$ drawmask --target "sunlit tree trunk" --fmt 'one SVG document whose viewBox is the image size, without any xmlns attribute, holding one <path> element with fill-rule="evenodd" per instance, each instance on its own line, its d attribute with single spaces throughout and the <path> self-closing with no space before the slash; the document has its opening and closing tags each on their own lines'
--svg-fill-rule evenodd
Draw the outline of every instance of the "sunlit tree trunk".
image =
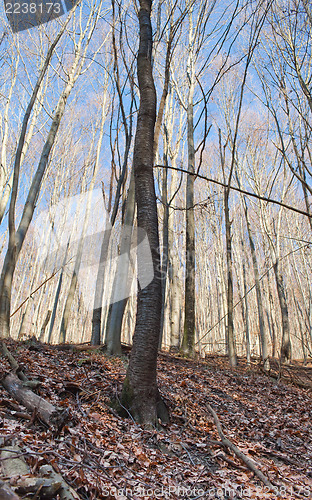
<svg viewBox="0 0 312 500">
<path fill-rule="evenodd" d="M 21 160 L 29 118 L 38 94 L 43 79 L 51 60 L 55 48 L 66 28 L 73 11 L 72 10 L 61 30 L 50 47 L 41 71 L 35 86 L 23 120 L 22 128 L 18 144 L 15 159 L 13 184 L 9 212 L 9 243 L 2 270 L 0 286 L 0 330 L 2 337 L 8 337 L 10 333 L 10 313 L 12 286 L 13 276 L 18 258 L 27 232 L 32 219 L 39 194 L 43 178 L 46 171 L 51 150 L 55 142 L 60 123 L 63 116 L 68 98 L 77 79 L 83 67 L 86 48 L 82 49 L 82 43 L 87 35 L 86 47 L 92 35 L 93 30 L 89 31 L 88 36 L 86 32 L 90 27 L 88 26 L 86 31 L 82 32 L 77 46 L 77 50 L 70 70 L 68 74 L 66 83 L 57 104 L 47 138 L 43 147 L 37 170 L 33 178 L 27 197 L 20 222 L 17 231 L 15 228 L 15 212 L 18 190 L 20 172 Z"/>
<path fill-rule="evenodd" d="M 131 247 L 132 233 L 131 228 L 133 227 L 135 211 L 135 187 L 134 174 L 132 169 L 126 204 L 123 228 L 121 229 L 120 250 L 121 259 L 119 257 L 113 284 L 111 299 L 112 303 L 109 314 L 106 327 L 106 336 L 105 341 L 107 348 L 107 353 L 113 355 L 121 354 L 121 339 L 122 325 L 124 313 L 127 303 L 131 284 L 129 274 L 129 260 Z M 118 297 L 124 297 L 119 300 Z"/>
<path fill-rule="evenodd" d="M 181 352 L 189 356 L 193 356 L 194 352 L 195 338 L 195 230 L 194 207 L 194 188 L 195 176 L 188 174 L 186 182 L 186 221 L 185 280 L 184 326 L 184 331 L 181 349 Z M 190 20 L 189 51 L 187 73 L 189 89 L 188 89 L 187 112 L 187 134 L 188 156 L 188 173 L 195 174 L 195 157 L 194 134 L 194 106 L 193 102 L 195 81 L 194 56 L 194 37 L 192 21 L 193 9 L 191 7 L 189 18 Z"/>
</svg>

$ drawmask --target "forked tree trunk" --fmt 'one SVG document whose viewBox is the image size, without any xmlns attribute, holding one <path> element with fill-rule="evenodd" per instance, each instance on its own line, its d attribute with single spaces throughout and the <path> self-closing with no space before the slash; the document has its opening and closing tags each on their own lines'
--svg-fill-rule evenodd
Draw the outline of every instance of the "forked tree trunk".
<svg viewBox="0 0 312 500">
<path fill-rule="evenodd" d="M 151 14 L 152 0 L 140 0 L 139 20 L 140 28 L 140 40 L 137 61 L 137 70 L 140 95 L 140 102 L 134 148 L 134 169 L 138 227 L 146 231 L 151 249 L 153 263 L 154 275 L 152 282 L 138 293 L 136 323 L 131 354 L 126 378 L 124 382 L 121 398 L 122 404 L 127 407 L 136 420 L 146 425 L 156 425 L 160 407 L 165 407 L 161 402 L 157 385 L 157 354 L 160 335 L 161 294 L 159 242 L 157 210 L 153 171 L 153 154 L 154 132 L 156 116 L 156 92 L 152 72 L 151 58 L 152 52 L 152 37 Z M 139 273 L 145 264 L 142 256 L 138 261 Z"/>
</svg>

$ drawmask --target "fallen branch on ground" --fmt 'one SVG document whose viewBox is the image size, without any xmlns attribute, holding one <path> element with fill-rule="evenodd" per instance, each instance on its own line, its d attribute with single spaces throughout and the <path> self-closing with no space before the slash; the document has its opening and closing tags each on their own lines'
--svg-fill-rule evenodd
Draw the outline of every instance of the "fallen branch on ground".
<svg viewBox="0 0 312 500">
<path fill-rule="evenodd" d="M 216 413 L 211 406 L 207 403 L 207 408 L 211 415 L 212 415 L 218 431 L 218 433 L 224 446 L 230 449 L 237 457 L 243 461 L 246 465 L 262 482 L 274 492 L 276 491 L 276 489 L 266 476 L 258 469 L 253 461 L 248 457 L 224 435 L 219 419 Z"/>
<path fill-rule="evenodd" d="M 67 410 L 59 409 L 48 402 L 23 385 L 23 383 L 14 373 L 9 373 L 3 378 L 1 382 L 4 388 L 20 403 L 33 413 L 36 412 L 37 416 L 46 424 L 50 427 L 57 429 L 60 429 L 64 424 L 67 418 L 68 414 Z"/>
</svg>

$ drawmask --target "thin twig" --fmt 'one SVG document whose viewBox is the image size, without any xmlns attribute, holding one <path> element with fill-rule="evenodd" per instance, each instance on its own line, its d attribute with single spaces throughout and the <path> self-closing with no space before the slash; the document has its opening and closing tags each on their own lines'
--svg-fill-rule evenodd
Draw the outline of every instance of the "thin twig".
<svg viewBox="0 0 312 500">
<path fill-rule="evenodd" d="M 276 492 L 276 489 L 266 476 L 258 469 L 253 461 L 248 457 L 225 436 L 222 429 L 221 424 L 218 417 L 216 413 L 211 406 L 207 403 L 207 408 L 210 413 L 213 417 L 215 423 L 220 437 L 223 444 L 233 452 L 238 458 L 242 460 L 253 473 L 268 487 L 274 492 Z"/>
</svg>

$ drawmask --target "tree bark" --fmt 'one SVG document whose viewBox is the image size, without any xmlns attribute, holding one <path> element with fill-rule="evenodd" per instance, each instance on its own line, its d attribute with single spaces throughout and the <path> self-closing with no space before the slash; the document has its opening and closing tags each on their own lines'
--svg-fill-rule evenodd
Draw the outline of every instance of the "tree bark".
<svg viewBox="0 0 312 500">
<path fill-rule="evenodd" d="M 268 348 L 267 339 L 264 326 L 264 318 L 262 298 L 260 283 L 257 257 L 250 224 L 248 214 L 248 209 L 247 204 L 245 198 L 243 198 L 243 203 L 248 235 L 252 259 L 255 283 L 257 303 L 258 309 L 259 331 L 261 344 L 261 350 L 263 366 L 266 371 L 270 368 Z"/>
<path fill-rule="evenodd" d="M 237 360 L 235 342 L 234 332 L 233 311 L 233 283 L 232 260 L 232 244 L 231 225 L 229 209 L 229 192 L 228 188 L 225 188 L 224 199 L 225 220 L 226 238 L 226 249 L 227 271 L 227 304 L 228 308 L 227 313 L 227 345 L 230 364 L 234 368 L 237 364 Z"/>
<path fill-rule="evenodd" d="M 131 245 L 131 229 L 133 225 L 135 210 L 135 189 L 134 174 L 132 169 L 126 204 L 124 223 L 124 229 L 122 229 L 120 244 L 120 255 L 126 257 L 118 260 L 118 262 L 113 284 L 111 305 L 106 327 L 106 335 L 105 342 L 107 346 L 107 353 L 111 355 L 116 355 L 121 353 L 121 331 L 124 312 L 128 301 L 127 296 L 130 291 L 129 266 L 129 260 Z M 117 295 L 125 298 L 119 300 L 115 300 Z"/>
<path fill-rule="evenodd" d="M 189 86 L 187 109 L 187 133 L 188 155 L 188 171 L 191 175 L 187 175 L 186 194 L 186 248 L 185 281 L 185 296 L 184 319 L 184 332 L 181 349 L 182 353 L 190 356 L 194 356 L 195 334 L 195 230 L 194 207 L 195 157 L 194 134 L 194 106 L 193 101 L 195 76 L 194 71 L 194 43 L 192 19 L 192 10 L 191 8 L 190 17 L 189 57 L 187 73 Z"/>
<path fill-rule="evenodd" d="M 45 333 L 45 331 L 50 319 L 52 311 L 50 310 L 48 310 L 45 318 L 42 325 L 40 332 L 40 338 L 39 336 L 40 341 L 43 341 Z"/>
<path fill-rule="evenodd" d="M 288 308 L 283 281 L 283 277 L 280 271 L 280 267 L 277 259 L 273 267 L 276 280 L 279 302 L 281 312 L 282 320 L 282 333 L 281 356 L 281 360 L 283 363 L 286 359 L 289 363 L 291 360 L 291 349 L 290 332 L 289 321 Z"/>
<path fill-rule="evenodd" d="M 151 249 L 154 273 L 154 277 L 151 283 L 145 288 L 140 290 L 138 294 L 136 322 L 132 349 L 126 378 L 124 382 L 121 398 L 121 402 L 131 413 L 137 421 L 147 425 L 155 425 L 159 414 L 161 403 L 157 385 L 157 354 L 160 335 L 161 293 L 159 242 L 157 210 L 153 171 L 153 154 L 154 132 L 156 116 L 156 92 L 152 72 L 151 58 L 152 52 L 152 37 L 151 14 L 152 0 L 140 0 L 139 20 L 140 30 L 140 40 L 137 61 L 137 71 L 140 94 L 140 102 L 134 148 L 134 169 L 138 227 L 146 231 Z M 144 269 L 144 264 L 142 257 L 138 263 L 138 268 Z"/>
</svg>

